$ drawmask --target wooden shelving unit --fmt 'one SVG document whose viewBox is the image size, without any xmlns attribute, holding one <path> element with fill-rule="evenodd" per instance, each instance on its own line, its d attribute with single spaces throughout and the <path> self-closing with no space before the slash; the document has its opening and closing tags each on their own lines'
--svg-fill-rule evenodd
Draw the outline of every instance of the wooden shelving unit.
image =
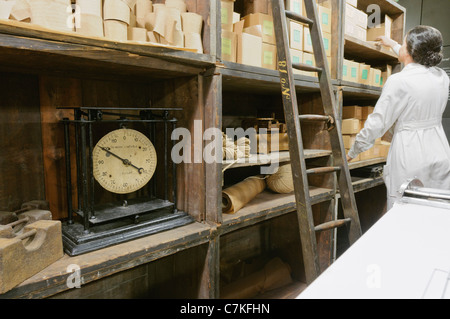
<svg viewBox="0 0 450 319">
<path fill-rule="evenodd" d="M 278 71 L 222 61 L 220 37 L 220 1 L 188 1 L 204 16 L 204 54 L 140 45 L 88 38 L 36 29 L 29 25 L 7 21 L 0 22 L 0 83 L 12 82 L 0 90 L 2 116 L 9 117 L 18 127 L 16 137 L 17 142 L 29 139 L 31 135 L 42 136 L 43 140 L 33 147 L 34 153 L 24 153 L 22 167 L 34 167 L 33 188 L 9 196 L 8 206 L 0 209 L 13 210 L 23 201 L 21 196 L 41 196 L 59 202 L 51 209 L 55 217 L 64 218 L 63 182 L 56 173 L 64 167 L 60 152 L 63 143 L 57 123 L 65 113 L 55 109 L 60 106 L 136 106 L 152 102 L 153 107 L 183 107 L 179 125 L 193 132 L 196 120 L 203 121 L 202 130 L 212 127 L 225 130 L 224 119 L 228 116 L 267 116 L 274 113 L 277 118 L 283 118 Z M 289 152 L 280 152 L 279 156 L 260 156 L 255 162 L 243 159 L 218 163 L 184 163 L 179 165 L 181 175 L 177 183 L 180 208 L 194 217 L 195 222 L 189 225 L 76 257 L 65 257 L 4 295 L 0 298 L 73 298 L 108 294 L 101 288 L 103 284 L 120 282 L 120 276 L 128 276 L 146 288 L 139 296 L 117 286 L 116 297 L 220 298 L 222 263 L 231 260 L 244 260 L 264 256 L 280 255 L 293 269 L 293 284 L 261 296 L 275 296 L 294 297 L 305 288 L 300 242 L 293 194 L 277 194 L 265 190 L 235 214 L 222 214 L 221 197 L 223 177 L 238 171 L 245 172 L 273 162 L 282 163 L 289 161 Z M 392 53 L 344 36 L 341 26 L 333 29 L 333 37 L 343 40 L 333 44 L 333 83 L 339 108 L 351 101 L 376 102 L 382 89 L 342 81 L 338 76 L 344 54 L 353 54 L 371 61 L 396 62 Z M 319 224 L 333 217 L 334 211 L 333 179 L 315 180 L 311 189 L 315 219 Z M 309 164 L 331 160 L 326 134 L 320 127 L 306 124 L 302 129 Z M 321 102 L 317 80 L 311 76 L 295 75 L 301 111 L 309 112 L 316 110 Z M 403 37 L 404 9 L 391 0 L 359 0 L 360 8 L 376 1 L 385 12 L 395 16 L 395 36 Z M 82 289 L 69 289 L 65 284 L 68 275 L 65 268 L 72 263 L 81 265 Z M 331 232 L 321 235 L 321 264 L 324 268 L 329 264 L 334 241 Z M 354 179 L 354 189 L 357 194 L 368 193 L 382 185 L 382 179 Z M 0 190 L 21 187 L 15 176 L 28 177 L 17 166 L 0 186 Z M 342 22 L 343 0 L 331 0 L 332 5 L 338 14 L 333 22 L 335 26 Z M 386 160 L 381 158 L 363 162 L 350 163 L 350 169 L 382 163 Z M 8 151 L 4 163 L 17 151 L 17 146 L 6 145 Z M 20 123 L 16 110 L 34 115 Z M 179 278 L 191 278 L 182 290 L 177 288 Z M 23 94 L 28 96 L 13 102 L 12 97 Z M 1 197 L 0 204 L 5 205 L 7 197 Z M 31 120 L 41 125 L 29 127 Z"/>
</svg>

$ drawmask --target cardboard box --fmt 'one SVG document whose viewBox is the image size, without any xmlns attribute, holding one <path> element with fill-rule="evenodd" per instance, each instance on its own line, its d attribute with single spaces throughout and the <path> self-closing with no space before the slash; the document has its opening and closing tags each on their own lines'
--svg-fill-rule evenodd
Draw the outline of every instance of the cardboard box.
<svg viewBox="0 0 450 319">
<path fill-rule="evenodd" d="M 349 20 L 354 22 L 357 26 L 359 26 L 364 29 L 367 29 L 368 17 L 368 15 L 364 12 L 360 10 L 359 10 L 353 6 L 346 3 L 345 10 L 345 21 Z"/>
<path fill-rule="evenodd" d="M 332 39 L 331 38 L 331 34 L 326 32 L 323 32 L 322 35 L 324 47 L 325 52 L 327 57 L 331 57 L 331 43 Z"/>
<path fill-rule="evenodd" d="M 322 31 L 322 32 L 326 32 L 331 33 L 331 9 L 324 6 L 318 5 L 318 11 L 319 19 Z"/>
<path fill-rule="evenodd" d="M 369 74 L 371 81 L 371 85 L 373 86 L 380 87 L 381 85 L 381 70 L 373 68 L 371 68 L 370 71 L 370 76 Z"/>
<path fill-rule="evenodd" d="M 294 49 L 302 51 L 303 49 L 303 25 L 295 21 L 289 20 L 289 45 L 291 49 Z"/>
<path fill-rule="evenodd" d="M 378 26 L 373 28 L 371 28 L 367 29 L 367 38 L 366 36 L 367 41 L 377 41 L 377 38 L 380 36 L 385 36 L 389 38 L 391 38 L 391 29 L 386 27 L 387 26 L 383 23 Z"/>
<path fill-rule="evenodd" d="M 222 42 L 221 46 L 222 52 L 221 51 L 222 57 L 222 59 L 228 61 L 232 62 L 236 62 L 236 41 L 237 41 L 236 37 L 236 33 L 226 30 L 222 30 L 221 41 Z"/>
<path fill-rule="evenodd" d="M 307 52 L 303 52 L 303 63 L 306 64 L 313 66 L 316 66 L 315 59 L 313 54 Z M 316 77 L 318 76 L 317 72 L 314 72 L 300 71 L 301 73 L 302 74 L 307 76 Z"/>
<path fill-rule="evenodd" d="M 368 150 L 359 154 L 360 158 L 361 161 L 366 160 L 368 160 L 374 158 L 374 149 L 373 147 Z"/>
<path fill-rule="evenodd" d="M 350 134 L 352 135 L 346 134 L 345 135 L 341 135 L 343 136 L 343 140 L 344 148 L 346 149 L 350 149 L 353 145 L 354 143 L 356 138 L 356 134 Z"/>
<path fill-rule="evenodd" d="M 343 106 L 342 117 L 343 119 L 347 119 L 354 118 L 361 120 L 363 119 L 363 114 L 362 107 L 360 106 Z"/>
<path fill-rule="evenodd" d="M 263 41 L 262 45 L 262 49 L 261 62 L 263 68 L 271 69 L 276 70 L 277 68 L 277 53 L 276 46 L 271 44 L 265 43 Z"/>
<path fill-rule="evenodd" d="M 289 144 L 288 133 L 272 133 L 270 134 L 257 134 L 257 153 L 262 154 L 267 154 L 273 151 L 289 151 Z M 272 149 L 273 146 L 276 149 Z"/>
<path fill-rule="evenodd" d="M 264 43 L 272 44 L 276 44 L 274 29 L 272 16 L 266 14 L 258 13 L 253 13 L 255 14 L 250 14 L 243 17 L 244 23 L 244 28 L 245 28 L 257 25 L 261 25 L 262 39 Z"/>
<path fill-rule="evenodd" d="M 311 37 L 309 28 L 308 27 L 304 27 L 303 42 L 303 50 L 304 52 L 313 53 L 313 49 Z M 331 55 L 331 34 L 326 32 L 322 32 L 322 36 L 324 48 L 326 55 L 326 56 L 330 57 Z"/>
<path fill-rule="evenodd" d="M 260 13 L 267 14 L 271 16 L 272 16 L 272 8 L 271 1 L 267 0 L 252 0 L 250 1 L 243 1 L 243 11 L 243 15 L 247 15 L 253 13 Z"/>
<path fill-rule="evenodd" d="M 367 85 L 371 85 L 371 80 L 369 76 L 370 76 L 370 70 L 371 66 L 363 63 L 360 63 L 359 68 L 359 74 L 358 83 Z"/>
<path fill-rule="evenodd" d="M 359 73 L 359 63 L 349 60 L 344 60 L 344 66 L 346 66 L 347 67 L 343 69 L 343 73 L 347 72 L 346 79 L 343 80 L 345 80 L 356 83 L 358 83 Z"/>
<path fill-rule="evenodd" d="M 257 36 L 244 32 L 244 21 L 242 20 L 234 24 L 234 31 L 236 35 L 236 62 L 239 63 L 260 67 L 262 66 L 261 60 L 262 50 L 262 38 L 259 36 Z"/>
<path fill-rule="evenodd" d="M 342 80 L 346 81 L 350 81 L 350 70 L 351 68 L 350 61 L 346 59 L 344 59 L 343 62 L 342 76 Z"/>
<path fill-rule="evenodd" d="M 303 9 L 304 3 L 303 5 L 303 0 L 286 0 L 285 3 L 285 8 L 286 10 L 294 12 L 300 15 L 306 15 L 306 13 L 304 13 Z"/>
<path fill-rule="evenodd" d="M 367 30 L 355 24 L 352 20 L 346 19 L 345 22 L 345 35 L 347 35 L 353 37 L 362 41 L 366 41 L 367 39 Z"/>
<path fill-rule="evenodd" d="M 361 127 L 361 121 L 358 119 L 350 118 L 352 119 L 343 119 L 342 122 L 342 134 L 356 134 L 360 131 Z"/>
<path fill-rule="evenodd" d="M 303 52 L 298 50 L 292 49 L 290 49 L 291 59 L 292 64 L 297 63 L 303 63 Z M 293 69 L 293 73 L 296 74 L 302 74 L 303 72 L 299 70 L 295 69 Z"/>
<path fill-rule="evenodd" d="M 366 106 L 362 107 L 362 119 L 367 119 L 369 115 L 373 113 L 374 107 L 372 106 Z"/>
<path fill-rule="evenodd" d="M 235 0 L 221 0 L 221 24 L 222 30 L 232 31 L 233 25 L 233 20 L 234 4 Z"/>
</svg>

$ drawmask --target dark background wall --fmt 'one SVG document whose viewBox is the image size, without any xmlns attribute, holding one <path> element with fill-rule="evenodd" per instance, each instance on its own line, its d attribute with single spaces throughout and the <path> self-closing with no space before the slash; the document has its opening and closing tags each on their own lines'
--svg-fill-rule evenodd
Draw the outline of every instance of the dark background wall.
<svg viewBox="0 0 450 319">
<path fill-rule="evenodd" d="M 399 0 L 398 3 L 406 8 L 406 25 L 405 27 L 406 31 L 417 25 L 430 25 L 440 30 L 444 39 L 444 61 L 438 66 L 444 69 L 450 77 L 450 19 L 449 15 L 450 11 L 450 0 Z M 443 117 L 443 126 L 449 140 L 450 140 L 450 98 L 446 110 Z"/>
</svg>

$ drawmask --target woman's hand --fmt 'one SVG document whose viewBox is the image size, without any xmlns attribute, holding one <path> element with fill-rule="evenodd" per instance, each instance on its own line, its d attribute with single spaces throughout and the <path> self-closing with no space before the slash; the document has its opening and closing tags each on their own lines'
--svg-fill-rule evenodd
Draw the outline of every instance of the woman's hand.
<svg viewBox="0 0 450 319">
<path fill-rule="evenodd" d="M 347 157 L 347 162 L 349 162 L 353 160 L 353 158 L 351 158 L 348 154 Z"/>
<path fill-rule="evenodd" d="M 395 46 L 398 44 L 397 42 L 385 36 L 380 36 L 376 38 L 376 41 L 380 41 L 382 45 L 393 48 Z"/>
</svg>

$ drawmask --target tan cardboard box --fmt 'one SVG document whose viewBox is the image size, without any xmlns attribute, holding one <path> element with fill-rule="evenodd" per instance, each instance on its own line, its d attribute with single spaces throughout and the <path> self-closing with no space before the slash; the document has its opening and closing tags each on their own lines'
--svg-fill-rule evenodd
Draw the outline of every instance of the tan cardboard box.
<svg viewBox="0 0 450 319">
<path fill-rule="evenodd" d="M 322 31 L 325 32 L 331 33 L 331 9 L 324 6 L 319 5 L 318 8 L 319 21 L 320 21 Z"/>
<path fill-rule="evenodd" d="M 347 35 L 353 37 L 362 41 L 366 41 L 367 39 L 367 30 L 355 24 L 352 20 L 346 18 L 345 23 L 345 35 Z"/>
<path fill-rule="evenodd" d="M 277 68 L 277 53 L 276 46 L 271 44 L 265 43 L 263 41 L 262 45 L 262 49 L 261 62 L 263 68 L 266 68 L 276 70 Z"/>
<path fill-rule="evenodd" d="M 346 149 L 350 149 L 353 145 L 355 141 L 356 137 L 356 134 L 350 134 L 352 135 L 346 134 L 343 135 L 343 139 L 344 147 Z"/>
<path fill-rule="evenodd" d="M 267 14 L 272 16 L 272 8 L 271 1 L 265 0 L 253 0 L 249 1 L 243 1 L 244 10 L 243 13 L 245 15 L 253 13 L 260 13 Z"/>
<path fill-rule="evenodd" d="M 313 54 L 308 52 L 303 52 L 303 63 L 312 66 L 316 66 L 315 59 Z M 308 76 L 315 77 L 317 77 L 317 72 L 313 72 L 301 71 L 301 74 Z"/>
<path fill-rule="evenodd" d="M 365 106 L 363 107 L 362 108 L 362 117 L 363 119 L 367 119 L 369 115 L 373 113 L 374 107 L 372 106 Z"/>
<path fill-rule="evenodd" d="M 303 50 L 304 52 L 313 53 L 313 49 L 311 37 L 309 28 L 308 27 L 304 27 L 303 42 Z M 326 53 L 326 56 L 330 57 L 331 55 L 331 43 L 332 39 L 331 38 L 331 34 L 326 32 L 322 32 L 322 37 L 323 41 L 324 49 Z"/>
<path fill-rule="evenodd" d="M 346 81 L 350 81 L 350 77 L 351 65 L 349 60 L 345 59 L 343 61 L 342 79 L 342 80 Z"/>
<path fill-rule="evenodd" d="M 260 67 L 262 66 L 261 60 L 262 50 L 262 38 L 259 36 L 257 36 L 244 32 L 244 21 L 242 20 L 234 24 L 234 31 L 236 35 L 236 62 L 239 63 Z"/>
<path fill-rule="evenodd" d="M 359 68 L 359 77 L 358 82 L 361 84 L 370 85 L 371 83 L 370 74 L 370 70 L 371 66 L 363 63 L 360 63 Z"/>
<path fill-rule="evenodd" d="M 354 21 L 354 23 L 358 26 L 362 27 L 363 29 L 367 29 L 368 17 L 368 15 L 364 12 L 348 4 L 346 4 L 345 11 L 345 19 L 348 20 Z"/>
<path fill-rule="evenodd" d="M 306 15 L 306 13 L 304 13 L 303 8 L 304 5 L 303 0 L 286 0 L 285 7 L 286 10 L 294 12 L 301 15 Z"/>
<path fill-rule="evenodd" d="M 253 13 L 255 14 L 250 14 L 243 17 L 244 22 L 244 28 L 245 28 L 257 25 L 261 25 L 262 35 L 262 39 L 264 43 L 272 44 L 276 44 L 274 29 L 272 16 L 266 14 L 258 13 Z"/>
<path fill-rule="evenodd" d="M 343 106 L 342 117 L 343 119 L 347 119 L 354 118 L 361 120 L 363 119 L 363 108 L 360 106 Z"/>
<path fill-rule="evenodd" d="M 232 62 L 236 62 L 236 33 L 232 32 L 233 31 L 224 30 L 222 29 L 221 43 L 222 55 L 222 59 L 228 61 Z"/>
<path fill-rule="evenodd" d="M 373 147 L 368 150 L 359 154 L 360 158 L 361 161 L 366 160 L 368 160 L 374 158 L 374 149 Z"/>
<path fill-rule="evenodd" d="M 342 122 L 342 134 L 356 134 L 360 131 L 361 127 L 361 122 L 359 119 L 355 119 L 351 118 L 353 119 L 343 119 Z"/>
<path fill-rule="evenodd" d="M 302 51 L 303 49 L 303 25 L 295 21 L 289 20 L 289 44 L 291 49 L 294 49 Z"/>
<path fill-rule="evenodd" d="M 356 83 L 358 83 L 359 73 L 359 63 L 357 62 L 352 61 L 348 61 L 349 71 L 348 69 L 349 75 L 349 81 Z"/>
<path fill-rule="evenodd" d="M 291 58 L 291 62 L 294 64 L 295 63 L 303 63 L 303 52 L 298 50 L 292 49 L 290 49 Z M 293 73 L 296 74 L 302 74 L 302 71 L 295 69 L 293 69 Z"/>
<path fill-rule="evenodd" d="M 233 20 L 234 4 L 235 0 L 221 0 L 221 20 L 222 28 L 223 30 L 232 31 L 233 25 Z"/>
<path fill-rule="evenodd" d="M 371 68 L 370 71 L 370 76 L 369 74 L 371 81 L 371 85 L 373 86 L 380 87 L 381 85 L 381 70 L 375 68 Z"/>
</svg>

